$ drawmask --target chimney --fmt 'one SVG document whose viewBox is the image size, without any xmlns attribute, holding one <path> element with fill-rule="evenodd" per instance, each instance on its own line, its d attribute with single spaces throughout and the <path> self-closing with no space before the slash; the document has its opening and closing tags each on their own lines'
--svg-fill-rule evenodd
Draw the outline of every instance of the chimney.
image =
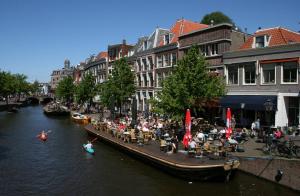
<svg viewBox="0 0 300 196">
<path fill-rule="evenodd" d="M 124 46 L 125 44 L 126 46 L 126 40 L 124 38 L 122 42 Z"/>
<path fill-rule="evenodd" d="M 211 20 L 210 23 L 211 23 L 210 26 L 214 26 L 214 20 Z"/>
</svg>

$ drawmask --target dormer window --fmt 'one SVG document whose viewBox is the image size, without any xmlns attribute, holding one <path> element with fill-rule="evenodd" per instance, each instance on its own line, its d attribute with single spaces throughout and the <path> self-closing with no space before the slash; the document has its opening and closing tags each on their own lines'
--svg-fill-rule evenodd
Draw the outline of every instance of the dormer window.
<svg viewBox="0 0 300 196">
<path fill-rule="evenodd" d="M 144 41 L 143 45 L 143 49 L 146 50 L 148 49 L 148 42 L 146 41 Z"/>
<path fill-rule="evenodd" d="M 262 35 L 264 36 L 259 36 L 255 37 L 255 48 L 263 48 L 268 46 L 269 44 L 270 37 L 267 35 Z"/>
<path fill-rule="evenodd" d="M 164 37 L 164 45 L 166 45 L 170 43 L 170 34 L 166 34 Z"/>
</svg>

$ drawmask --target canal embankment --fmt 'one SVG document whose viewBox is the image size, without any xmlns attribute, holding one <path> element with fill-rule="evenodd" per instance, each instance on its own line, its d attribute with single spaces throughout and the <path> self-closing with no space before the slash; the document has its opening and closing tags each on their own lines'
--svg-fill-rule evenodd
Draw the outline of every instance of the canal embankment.
<svg viewBox="0 0 300 196">
<path fill-rule="evenodd" d="M 300 159 L 287 159 L 289 158 L 271 156 L 267 155 L 262 152 L 262 149 L 265 144 L 263 143 L 257 143 L 254 139 L 250 139 L 250 140 L 243 144 L 245 152 L 240 152 L 232 153 L 233 156 L 239 158 L 240 164 L 238 170 L 242 172 L 247 173 L 268 181 L 284 186 L 297 191 L 300 191 Z M 89 115 L 93 120 L 98 120 L 98 114 Z"/>
</svg>

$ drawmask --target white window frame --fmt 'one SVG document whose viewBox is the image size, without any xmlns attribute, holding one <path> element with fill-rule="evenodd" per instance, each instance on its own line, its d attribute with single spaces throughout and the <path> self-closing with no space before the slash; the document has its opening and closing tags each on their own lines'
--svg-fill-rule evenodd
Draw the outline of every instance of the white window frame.
<svg viewBox="0 0 300 196">
<path fill-rule="evenodd" d="M 261 85 L 276 85 L 276 70 L 277 68 L 276 63 L 267 63 L 269 64 L 265 63 L 267 64 L 261 64 L 260 67 L 261 72 L 260 70 L 261 75 L 260 80 L 261 78 Z M 274 83 L 264 83 L 264 71 L 263 67 L 267 65 L 274 65 Z"/>
<path fill-rule="evenodd" d="M 243 85 L 249 85 L 247 86 L 256 85 L 257 80 L 256 82 L 257 79 L 256 76 L 256 72 L 255 70 L 254 72 L 255 81 L 254 79 L 255 82 L 253 83 L 246 83 L 245 80 L 245 76 L 246 78 L 245 74 L 246 76 L 245 71 L 245 66 L 248 66 L 248 64 L 246 64 L 242 66 L 243 68 Z M 253 65 L 256 71 L 256 68 L 255 64 L 254 63 Z"/>
<path fill-rule="evenodd" d="M 300 79 L 298 79 L 299 75 L 298 77 L 299 73 L 298 75 L 299 69 L 299 63 L 293 61 L 291 62 L 287 62 L 281 63 L 281 67 L 280 65 L 281 69 L 281 84 L 298 84 L 298 80 Z M 296 82 L 284 82 L 284 78 L 282 77 L 284 77 L 283 70 L 284 63 L 296 63 L 296 72 L 297 70 L 296 75 Z"/>
<path fill-rule="evenodd" d="M 226 82 L 228 86 L 238 86 L 239 84 L 239 69 L 238 65 L 230 65 L 226 67 L 226 69 L 227 81 Z M 237 82 L 235 85 L 234 83 L 230 84 L 229 81 L 229 67 L 237 67 Z"/>
</svg>

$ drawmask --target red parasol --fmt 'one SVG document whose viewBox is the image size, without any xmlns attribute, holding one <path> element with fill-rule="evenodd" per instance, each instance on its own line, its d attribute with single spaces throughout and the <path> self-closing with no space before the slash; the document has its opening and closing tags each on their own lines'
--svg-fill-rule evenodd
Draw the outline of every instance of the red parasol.
<svg viewBox="0 0 300 196">
<path fill-rule="evenodd" d="M 228 139 L 232 133 L 231 120 L 231 112 L 230 108 L 227 108 L 226 121 L 226 138 Z"/>
<path fill-rule="evenodd" d="M 189 108 L 188 110 L 187 108 L 185 122 L 185 126 L 186 132 L 183 139 L 183 144 L 187 149 L 189 141 L 192 137 L 191 132 L 191 116 Z"/>
</svg>

